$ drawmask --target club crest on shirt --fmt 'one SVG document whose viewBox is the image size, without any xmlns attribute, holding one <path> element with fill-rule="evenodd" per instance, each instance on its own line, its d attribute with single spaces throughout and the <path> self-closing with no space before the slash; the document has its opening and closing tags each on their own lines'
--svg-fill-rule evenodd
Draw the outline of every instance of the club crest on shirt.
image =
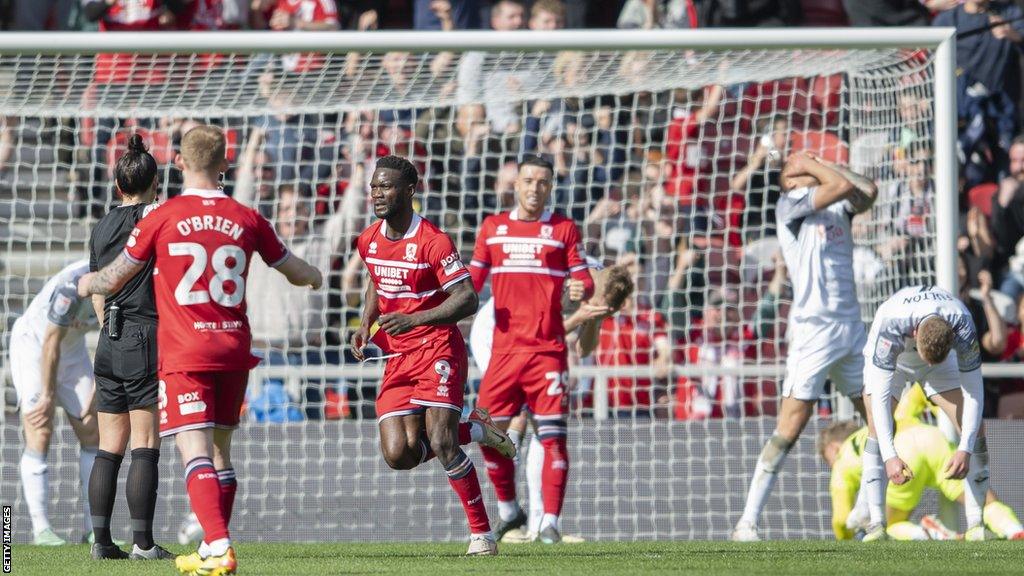
<svg viewBox="0 0 1024 576">
<path fill-rule="evenodd" d="M 377 242 L 371 242 L 369 245 L 368 249 L 368 253 L 371 254 L 376 254 L 377 252 L 377 246 L 378 248 Z"/>
<path fill-rule="evenodd" d="M 410 243 L 406 245 L 405 254 L 403 258 L 405 261 L 414 262 L 416 261 L 416 253 L 418 246 L 414 243 Z"/>
<path fill-rule="evenodd" d="M 507 235 L 508 231 L 508 226 L 503 224 L 497 227 L 496 232 L 497 235 Z"/>
<path fill-rule="evenodd" d="M 540 229 L 540 238 L 545 239 L 552 239 L 553 235 L 553 226 L 549 225 L 542 225 Z"/>
</svg>

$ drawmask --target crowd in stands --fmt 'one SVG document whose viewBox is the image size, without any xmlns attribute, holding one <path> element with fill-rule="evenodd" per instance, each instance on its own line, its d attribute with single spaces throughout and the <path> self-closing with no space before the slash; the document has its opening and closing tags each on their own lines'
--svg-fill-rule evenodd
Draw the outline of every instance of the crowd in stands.
<svg viewBox="0 0 1024 576">
<path fill-rule="evenodd" d="M 302 114 L 268 113 L 256 118 L 213 118 L 228 130 L 233 166 L 224 183 L 233 196 L 263 212 L 295 252 L 331 274 L 322 292 L 295 290 L 255 262 L 247 291 L 254 336 L 267 365 L 339 365 L 355 361 L 342 347 L 361 307 L 363 274 L 350 243 L 367 222 L 365 182 L 376 158 L 389 153 L 412 157 L 425 176 L 418 209 L 452 234 L 467 257 L 483 216 L 514 207 L 515 160 L 528 152 L 548 156 L 555 164 L 554 206 L 577 219 L 589 254 L 608 264 L 626 264 L 637 279 L 637 292 L 618 316 L 605 320 L 595 361 L 600 366 L 653 366 L 650 377 L 608 379 L 611 414 L 691 419 L 773 415 L 780 384 L 775 377 L 744 377 L 722 373 L 676 375 L 669 366 L 772 366 L 784 357 L 788 274 L 775 239 L 774 211 L 783 157 L 806 148 L 886 183 L 874 212 L 854 219 L 857 277 L 866 286 L 885 286 L 861 296 L 876 302 L 898 287 L 885 279 L 921 279 L 932 266 L 914 255 L 933 250 L 931 101 L 920 77 L 896 89 L 898 103 L 885 128 L 853 138 L 839 130 L 844 107 L 838 77 L 796 78 L 769 82 L 571 98 L 525 98 L 517 103 L 490 97 L 491 91 L 530 92 L 536 76 L 497 69 L 483 52 L 425 57 L 400 52 L 381 56 L 380 97 L 413 93 L 438 78 L 456 78 L 439 91 L 452 96 L 452 106 Z M 963 296 L 976 318 L 986 361 L 1021 361 L 1024 354 L 1024 136 L 1020 135 L 1020 50 L 1024 45 L 1024 14 L 1014 3 L 963 0 L 416 0 L 7 0 L 0 16 L 5 30 L 416 30 L 610 28 L 634 29 L 757 26 L 955 26 L 958 31 L 958 80 L 961 235 L 958 241 Z M 180 185 L 170 167 L 176 143 L 193 122 L 188 118 L 80 119 L 71 132 L 43 129 L 54 120 L 7 117 L 0 131 L 0 173 L 12 169 L 26 128 L 62 141 L 55 150 L 73 149 L 72 178 L 78 218 L 93 217 L 110 206 L 109 166 L 129 133 L 144 130 L 156 158 L 164 165 L 166 194 L 175 195 Z M 360 415 L 372 405 L 372 389 L 330 380 L 301 387 L 305 414 L 292 406 L 280 411 L 266 394 L 249 405 L 266 419 Z M 321 55 L 295 54 L 249 61 L 272 111 L 282 94 L 268 88 L 283 75 L 301 76 L 325 65 Z M 987 416 L 1024 417 L 1024 385 L 1016 380 L 987 380 Z M 586 55 L 561 52 L 542 64 L 562 86 L 573 86 L 586 68 Z M 107 91 L 135 80 L 119 79 L 118 54 L 95 60 Z M 643 74 L 648 64 L 643 53 L 622 54 L 615 74 Z M 592 405 L 591 382 L 581 381 L 577 400 L 583 409 Z M 345 67 L 361 70 L 354 54 Z"/>
</svg>

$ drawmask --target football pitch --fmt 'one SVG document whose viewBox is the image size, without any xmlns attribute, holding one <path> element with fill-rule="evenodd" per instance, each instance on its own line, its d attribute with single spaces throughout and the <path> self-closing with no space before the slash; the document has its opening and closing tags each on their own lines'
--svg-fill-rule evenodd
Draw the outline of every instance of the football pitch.
<svg viewBox="0 0 1024 576">
<path fill-rule="evenodd" d="M 502 545 L 499 557 L 466 558 L 464 544 L 242 544 L 238 545 L 239 574 L 272 575 L 384 574 L 417 575 L 495 574 L 580 575 L 611 574 L 634 575 L 652 574 L 749 575 L 824 575 L 851 574 L 862 575 L 1021 574 L 1024 542 L 884 542 L 867 545 L 855 542 L 795 541 L 743 544 L 724 542 L 679 542 L 593 543 L 546 546 L 539 544 Z M 13 548 L 13 574 L 50 576 L 63 575 L 176 575 L 172 562 L 90 561 L 87 546 L 45 548 L 22 545 Z M 185 547 L 173 546 L 172 551 L 182 553 Z"/>
</svg>

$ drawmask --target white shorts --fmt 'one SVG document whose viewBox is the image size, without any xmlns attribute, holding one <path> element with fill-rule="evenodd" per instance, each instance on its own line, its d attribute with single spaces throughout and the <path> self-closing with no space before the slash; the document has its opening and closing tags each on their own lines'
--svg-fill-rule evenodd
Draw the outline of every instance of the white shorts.
<svg viewBox="0 0 1024 576">
<path fill-rule="evenodd" d="M 94 393 L 93 368 L 87 349 L 84 345 L 71 351 L 62 351 L 58 369 L 55 395 L 57 403 L 72 417 L 80 419 L 86 415 L 91 405 Z M 36 406 L 42 391 L 42 344 L 30 334 L 14 332 L 11 337 L 9 354 L 12 380 L 17 393 L 19 408 L 23 414 Z"/>
<path fill-rule="evenodd" d="M 893 381 L 889 390 L 883 389 L 889 372 L 877 367 L 870 359 L 866 359 L 865 379 L 867 393 L 873 396 L 877 394 L 886 393 L 897 399 L 901 397 L 908 383 L 920 382 L 927 397 L 931 397 L 941 393 L 961 387 L 961 376 L 956 355 L 952 351 L 943 362 L 933 366 L 927 364 L 914 350 L 901 353 L 897 360 L 897 368 L 893 375 Z"/>
<path fill-rule="evenodd" d="M 831 380 L 837 391 L 850 398 L 860 397 L 863 392 L 864 361 L 863 350 L 867 340 L 864 324 L 858 321 L 854 322 L 803 321 L 789 323 L 789 343 L 783 396 L 803 400 L 817 400 L 823 393 L 826 380 Z"/>
</svg>

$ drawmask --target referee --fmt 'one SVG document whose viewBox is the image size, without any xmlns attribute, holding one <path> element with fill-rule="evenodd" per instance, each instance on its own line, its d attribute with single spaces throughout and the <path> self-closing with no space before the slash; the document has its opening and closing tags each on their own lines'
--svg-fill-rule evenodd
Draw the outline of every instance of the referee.
<svg viewBox="0 0 1024 576">
<path fill-rule="evenodd" d="M 99 431 L 99 449 L 89 482 L 89 496 L 95 541 L 90 554 L 95 559 L 119 559 L 152 560 L 175 558 L 172 554 L 154 543 L 152 529 L 158 486 L 159 439 L 157 413 L 158 391 L 157 364 L 157 317 L 152 288 L 153 261 L 149 261 L 144 270 L 108 299 L 94 295 L 93 305 L 103 322 L 94 363 Z M 125 154 L 117 161 L 114 177 L 117 189 L 124 201 L 100 220 L 93 230 L 90 242 L 90 271 L 97 271 L 114 260 L 124 249 L 137 222 L 157 206 L 157 164 L 146 148 L 139 134 L 131 135 Z M 120 466 L 129 440 L 132 448 L 126 490 L 134 541 L 131 554 L 126 553 L 112 541 L 110 523 Z"/>
</svg>

